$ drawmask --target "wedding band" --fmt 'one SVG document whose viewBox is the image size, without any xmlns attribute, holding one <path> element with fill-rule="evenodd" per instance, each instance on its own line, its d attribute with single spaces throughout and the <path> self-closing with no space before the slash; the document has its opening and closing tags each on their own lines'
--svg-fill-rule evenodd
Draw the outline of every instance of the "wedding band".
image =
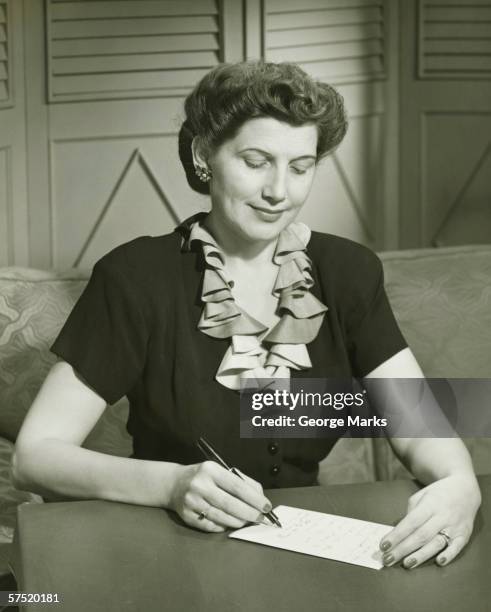
<svg viewBox="0 0 491 612">
<path fill-rule="evenodd" d="M 206 518 L 209 508 L 205 511 L 203 511 L 198 514 L 198 520 L 200 521 Z"/>
<path fill-rule="evenodd" d="M 445 547 L 448 547 L 450 544 L 452 539 L 445 529 L 443 529 L 438 532 L 438 535 L 440 535 L 444 538 L 445 542 Z"/>
</svg>

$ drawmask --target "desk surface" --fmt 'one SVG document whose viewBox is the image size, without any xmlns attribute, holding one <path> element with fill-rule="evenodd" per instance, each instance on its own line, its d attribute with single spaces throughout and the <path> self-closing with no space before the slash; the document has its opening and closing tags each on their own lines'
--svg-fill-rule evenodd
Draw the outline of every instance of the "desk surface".
<svg viewBox="0 0 491 612">
<path fill-rule="evenodd" d="M 478 516 L 472 542 L 455 562 L 442 569 L 431 563 L 411 571 L 396 567 L 378 571 L 230 539 L 224 534 L 207 534 L 187 528 L 173 514 L 163 510 L 99 501 L 23 505 L 19 508 L 15 570 L 22 592 L 59 592 L 65 603 L 50 610 L 122 612 L 131 611 L 151 612 L 155 610 L 215 612 L 311 611 L 402 612 L 411 611 L 482 612 L 491 610 L 491 573 L 489 559 L 491 548 L 491 475 L 480 478 L 483 495 L 483 505 Z M 273 502 L 390 524 L 394 524 L 405 512 L 408 496 L 417 489 L 410 480 L 368 484 L 276 490 L 268 492 Z"/>
</svg>

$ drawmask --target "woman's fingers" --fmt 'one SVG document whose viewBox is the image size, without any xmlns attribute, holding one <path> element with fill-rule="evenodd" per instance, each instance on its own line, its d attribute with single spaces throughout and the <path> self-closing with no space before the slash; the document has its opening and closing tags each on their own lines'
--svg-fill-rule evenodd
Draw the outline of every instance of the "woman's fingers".
<svg viewBox="0 0 491 612">
<path fill-rule="evenodd" d="M 403 560 L 403 566 L 408 569 L 411 569 L 416 567 L 435 556 L 448 547 L 445 539 L 442 535 L 437 533 L 426 543 L 418 549 L 416 549 L 405 557 Z"/>
<path fill-rule="evenodd" d="M 451 537 L 450 541 L 447 545 L 447 540 L 440 532 L 439 526 L 440 524 L 435 518 L 426 523 L 405 539 L 396 546 L 385 553 L 383 557 L 383 561 L 386 566 L 390 566 L 402 561 L 403 566 L 409 570 L 418 566 L 432 558 L 437 556 L 436 562 L 440 565 L 445 565 L 454 559 L 463 548 L 470 537 L 461 534 Z M 451 530 L 447 527 L 446 532 Z"/>
<path fill-rule="evenodd" d="M 272 508 L 271 502 L 264 496 L 263 492 L 252 486 L 246 481 L 242 479 L 238 476 L 216 464 L 207 467 L 213 479 L 218 487 L 240 501 L 256 510 L 260 512 L 269 512 Z M 247 520 L 253 520 L 248 517 Z"/>
<path fill-rule="evenodd" d="M 408 515 L 388 534 L 383 539 L 380 546 L 384 553 L 383 561 L 386 566 L 392 566 L 402 561 L 403 567 L 410 569 L 415 568 L 434 557 L 439 565 L 444 565 L 454 559 L 466 544 L 472 530 L 472 526 L 467 530 L 465 523 L 458 525 L 452 522 L 446 511 L 437 513 L 433 511 L 428 512 L 429 505 L 422 504 L 413 506 Z M 450 542 L 439 532 L 443 529 L 449 534 Z M 460 530 L 459 535 L 452 535 L 456 530 Z M 423 520 L 425 516 L 429 516 L 428 520 Z"/>
<path fill-rule="evenodd" d="M 229 527 L 238 528 L 249 522 L 257 523 L 262 521 L 263 514 L 253 507 L 245 503 L 236 497 L 220 489 L 217 488 L 203 494 L 203 498 L 214 508 L 216 512 L 220 512 L 220 523 Z"/>
<path fill-rule="evenodd" d="M 198 465 L 189 467 L 184 478 L 179 496 L 178 511 L 185 520 L 194 527 L 208 531 L 217 531 L 212 525 L 224 528 L 239 528 L 250 522 L 258 523 L 263 521 L 263 512 L 271 510 L 271 505 L 262 492 L 262 487 L 253 485 L 252 479 L 245 480 L 214 462 L 205 462 Z"/>
<path fill-rule="evenodd" d="M 416 505 L 396 526 L 396 527 L 383 537 L 380 546 L 381 549 L 384 553 L 393 552 L 397 546 L 427 522 L 431 515 L 431 510 L 427 507 Z"/>
<path fill-rule="evenodd" d="M 217 524 L 206 515 L 207 516 L 201 516 L 204 511 L 198 512 L 194 511 L 188 508 L 185 508 L 181 515 L 184 521 L 189 525 L 203 531 L 219 533 L 217 532 L 222 532 L 226 529 L 221 525 Z"/>
<path fill-rule="evenodd" d="M 439 530 L 440 522 L 435 517 L 421 524 L 412 531 L 408 533 L 406 537 L 400 540 L 392 546 L 390 550 L 385 552 L 383 560 L 386 565 L 392 565 L 400 561 L 412 553 L 420 549 L 432 541 Z M 404 528 L 404 533 L 407 533 L 407 524 Z M 438 539 L 442 549 L 441 536 Z"/>
<path fill-rule="evenodd" d="M 236 471 L 245 482 L 254 488 L 259 494 L 263 495 L 263 488 L 261 484 L 255 480 L 251 478 L 239 470 L 235 468 L 237 470 Z"/>
<path fill-rule="evenodd" d="M 440 565 L 445 565 L 452 561 L 458 555 L 468 542 L 470 535 L 469 537 L 459 534 L 452 538 L 448 546 L 443 549 L 437 557 L 436 562 Z"/>
<path fill-rule="evenodd" d="M 222 531 L 226 528 L 241 528 L 246 522 L 236 518 L 215 507 L 199 495 L 189 492 L 183 497 L 184 505 L 184 509 L 182 516 L 187 523 L 202 530 L 209 531 Z"/>
<path fill-rule="evenodd" d="M 230 512 L 210 505 L 209 509 L 206 516 L 208 519 L 225 528 L 234 529 L 239 529 L 249 522 L 253 522 L 257 523 L 262 522 L 264 516 L 256 511 L 251 520 L 245 520 L 241 518 L 237 518 L 237 516 Z"/>
<path fill-rule="evenodd" d="M 426 561 L 435 557 L 438 565 L 444 565 L 452 561 L 464 547 L 468 540 L 468 538 L 462 535 L 458 535 L 451 539 L 447 546 L 447 540 L 441 533 L 437 533 L 429 542 L 411 554 L 404 558 L 403 562 L 403 566 L 408 569 L 416 568 Z"/>
<path fill-rule="evenodd" d="M 383 560 L 385 565 L 393 565 L 403 560 L 403 566 L 410 568 L 415 567 L 435 556 L 437 564 L 444 565 L 453 560 L 460 552 L 469 540 L 473 527 L 474 518 L 481 502 L 481 496 L 473 475 L 465 473 L 448 476 L 428 485 L 410 498 L 408 506 L 408 515 L 381 540 L 380 547 L 384 555 Z"/>
<path fill-rule="evenodd" d="M 263 493 L 254 488 L 250 484 L 239 477 L 217 466 L 220 469 L 213 474 L 214 481 L 216 486 L 208 487 L 206 481 L 203 482 L 203 488 L 200 492 L 202 496 L 212 507 L 221 512 L 220 519 L 221 524 L 234 528 L 242 527 L 246 522 L 262 522 L 264 508 L 271 508 L 270 502 L 264 497 Z"/>
</svg>

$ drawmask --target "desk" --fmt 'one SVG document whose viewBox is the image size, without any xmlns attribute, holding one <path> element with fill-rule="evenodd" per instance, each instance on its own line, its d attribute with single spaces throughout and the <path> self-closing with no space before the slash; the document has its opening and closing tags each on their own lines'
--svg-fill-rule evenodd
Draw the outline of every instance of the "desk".
<svg viewBox="0 0 491 612">
<path fill-rule="evenodd" d="M 378 571 L 229 539 L 223 534 L 207 534 L 185 527 L 173 514 L 163 510 L 100 501 L 23 505 L 19 509 L 14 568 L 22 592 L 58 592 L 64 600 L 64 605 L 50 606 L 49 610 L 122 612 L 128 611 L 149 612 L 165 610 L 171 612 L 285 612 L 290 611 L 417 612 L 482 612 L 491 610 L 491 475 L 480 479 L 483 495 L 483 505 L 478 516 L 472 542 L 455 562 L 440 569 L 432 563 L 411 571 L 396 567 Z M 273 502 L 392 524 L 404 514 L 408 496 L 417 489 L 411 480 L 368 484 L 276 490 L 268 492 Z"/>
</svg>

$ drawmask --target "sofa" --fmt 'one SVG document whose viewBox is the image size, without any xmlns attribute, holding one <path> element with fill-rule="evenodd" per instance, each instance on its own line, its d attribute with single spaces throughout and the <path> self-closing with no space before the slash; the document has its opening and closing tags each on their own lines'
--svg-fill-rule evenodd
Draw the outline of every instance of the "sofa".
<svg viewBox="0 0 491 612">
<path fill-rule="evenodd" d="M 491 378 L 491 245 L 390 252 L 380 254 L 384 267 L 386 288 L 397 319 L 408 342 L 428 377 Z M 86 271 L 73 270 L 58 272 L 9 267 L 0 269 L 0 577 L 8 571 L 7 561 L 15 523 L 17 505 L 24 503 L 43 503 L 39 496 L 15 490 L 10 479 L 10 461 L 16 437 L 26 413 L 55 358 L 49 351 L 49 347 L 84 287 L 89 275 Z M 340 440 L 330 455 L 321 463 L 319 480 L 323 484 L 358 482 L 407 477 L 408 473 L 394 456 L 387 442 L 382 439 L 347 439 Z M 121 456 L 128 456 L 131 452 L 131 441 L 125 429 L 128 407 L 124 398 L 108 408 L 85 442 L 87 448 Z M 466 440 L 478 473 L 491 473 L 491 440 L 481 439 Z"/>
</svg>

